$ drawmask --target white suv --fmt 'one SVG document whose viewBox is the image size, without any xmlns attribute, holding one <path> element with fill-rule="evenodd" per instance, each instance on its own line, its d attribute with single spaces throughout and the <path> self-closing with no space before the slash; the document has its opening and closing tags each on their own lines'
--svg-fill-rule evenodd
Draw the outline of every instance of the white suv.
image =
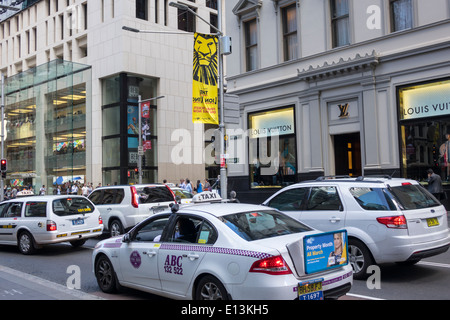
<svg viewBox="0 0 450 320">
<path fill-rule="evenodd" d="M 144 184 L 140 185 L 109 186 L 97 188 L 89 195 L 89 199 L 93 202 L 100 212 L 104 222 L 105 227 L 105 231 L 109 231 L 111 236 L 118 236 L 153 214 L 169 208 L 169 204 L 175 202 L 175 197 L 170 188 L 163 184 Z"/>
<path fill-rule="evenodd" d="M 81 196 L 32 196 L 23 198 L 5 201 L 0 203 L 0 244 L 9 245 L 18 245 L 20 251 L 24 254 L 31 254 L 43 245 L 68 241 L 75 247 L 83 245 L 88 238 L 97 237 L 101 235 L 103 230 L 103 223 L 99 212 L 89 200 Z"/>
<path fill-rule="evenodd" d="M 348 232 L 349 244 L 349 258 L 354 270 L 354 279 L 362 279 L 367 277 L 367 268 L 372 264 L 377 263 L 398 262 L 404 264 L 415 264 L 423 258 L 439 254 L 447 251 L 450 244 L 450 236 L 448 226 L 446 209 L 431 194 L 415 181 L 406 179 L 383 177 L 336 178 L 331 179 L 323 177 L 316 180 L 303 182 L 284 188 L 265 201 L 264 205 L 276 208 L 285 213 L 321 231 L 331 231 L 345 228 Z"/>
</svg>

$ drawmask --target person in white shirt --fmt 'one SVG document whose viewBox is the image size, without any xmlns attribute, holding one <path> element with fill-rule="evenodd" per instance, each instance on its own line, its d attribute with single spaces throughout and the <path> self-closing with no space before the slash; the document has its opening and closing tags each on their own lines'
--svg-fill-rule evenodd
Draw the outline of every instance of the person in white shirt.
<svg viewBox="0 0 450 320">
<path fill-rule="evenodd" d="M 70 193 L 70 194 L 75 195 L 78 193 L 78 188 L 76 184 L 74 183 L 71 188 Z"/>
<path fill-rule="evenodd" d="M 83 184 L 82 191 L 82 195 L 86 197 L 89 195 L 89 190 L 86 184 Z"/>
</svg>

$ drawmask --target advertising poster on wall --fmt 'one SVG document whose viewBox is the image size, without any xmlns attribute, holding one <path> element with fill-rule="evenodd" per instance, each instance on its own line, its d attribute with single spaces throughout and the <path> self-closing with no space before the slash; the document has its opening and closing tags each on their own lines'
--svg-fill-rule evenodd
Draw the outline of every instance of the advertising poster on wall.
<svg viewBox="0 0 450 320">
<path fill-rule="evenodd" d="M 303 241 L 304 248 L 305 264 L 306 273 L 309 274 L 325 270 L 342 266 L 348 264 L 347 231 L 345 230 L 339 230 L 339 231 L 306 236 Z"/>
</svg>

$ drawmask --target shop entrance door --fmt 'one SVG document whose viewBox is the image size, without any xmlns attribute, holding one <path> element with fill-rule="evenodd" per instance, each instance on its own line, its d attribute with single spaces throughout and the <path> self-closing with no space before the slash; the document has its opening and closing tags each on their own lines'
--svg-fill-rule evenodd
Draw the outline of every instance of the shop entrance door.
<svg viewBox="0 0 450 320">
<path fill-rule="evenodd" d="M 361 153 L 360 132 L 357 133 L 334 135 L 335 171 L 335 175 L 347 175 L 356 177 L 362 175 Z"/>
</svg>

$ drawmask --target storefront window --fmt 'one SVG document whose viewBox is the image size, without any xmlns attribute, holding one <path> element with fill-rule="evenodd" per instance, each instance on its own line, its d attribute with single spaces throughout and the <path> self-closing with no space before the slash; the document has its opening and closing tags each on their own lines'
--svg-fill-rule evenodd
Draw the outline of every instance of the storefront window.
<svg viewBox="0 0 450 320">
<path fill-rule="evenodd" d="M 107 105 L 115 103 L 119 103 L 120 99 L 120 80 L 119 76 L 116 76 L 111 78 L 105 79 L 102 82 L 102 101 L 103 105 Z"/>
<path fill-rule="evenodd" d="M 435 173 L 440 175 L 444 184 L 450 183 L 450 80 L 440 81 L 399 88 L 398 92 L 399 102 L 400 130 L 402 165 L 402 176 L 425 182 L 427 178 L 427 170 L 431 168 Z"/>
<path fill-rule="evenodd" d="M 294 107 L 279 109 L 249 115 L 249 167 L 251 188 L 280 188 L 296 182 L 297 167 L 296 152 L 295 123 L 294 125 Z"/>
<path fill-rule="evenodd" d="M 141 114 L 142 135 L 143 143 L 142 183 L 157 182 L 157 100 L 144 101 L 156 97 L 158 80 L 154 78 L 148 78 L 127 74 L 121 74 L 116 77 L 103 80 L 103 106 L 102 110 L 103 160 L 103 184 L 110 184 L 116 183 L 125 184 L 138 183 L 138 174 L 134 171 L 138 168 L 139 148 L 139 118 Z M 139 96 L 145 103 L 140 114 L 138 107 Z"/>
<path fill-rule="evenodd" d="M 120 138 L 111 138 L 107 139 L 104 139 L 103 144 L 102 151 L 103 149 L 103 166 L 106 167 L 118 167 L 120 164 Z"/>
<path fill-rule="evenodd" d="M 47 193 L 52 193 L 57 186 L 69 181 L 84 180 L 86 175 L 86 115 L 87 105 L 86 92 L 90 90 L 91 80 L 91 72 L 89 66 L 59 60 L 55 60 L 6 79 L 6 92 L 5 117 L 6 123 L 6 158 L 9 159 L 6 186 L 31 187 L 35 190 L 39 190 L 42 185 L 46 185 Z"/>
<path fill-rule="evenodd" d="M 102 130 L 103 136 L 107 136 L 116 135 L 120 134 L 120 109 L 119 105 L 114 107 L 109 107 L 104 109 L 102 113 L 102 118 L 103 116 L 102 123 Z"/>
</svg>

